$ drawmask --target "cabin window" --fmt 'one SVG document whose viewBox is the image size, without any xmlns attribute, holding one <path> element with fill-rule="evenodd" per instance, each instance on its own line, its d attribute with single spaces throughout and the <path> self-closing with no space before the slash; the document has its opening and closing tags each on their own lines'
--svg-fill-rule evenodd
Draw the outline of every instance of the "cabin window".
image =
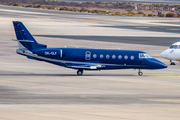
<svg viewBox="0 0 180 120">
<path fill-rule="evenodd" d="M 121 59 L 123 57 L 120 55 L 119 54 L 118 59 Z"/>
<path fill-rule="evenodd" d="M 106 58 L 109 59 L 111 57 L 108 55 L 106 55 Z"/>
<path fill-rule="evenodd" d="M 100 56 L 101 60 L 103 58 L 103 54 L 101 54 Z"/>
<path fill-rule="evenodd" d="M 127 54 L 126 56 L 123 57 L 127 60 L 128 58 Z"/>
<path fill-rule="evenodd" d="M 96 58 L 98 56 L 95 54 L 94 53 L 93 58 Z"/>
<path fill-rule="evenodd" d="M 111 57 L 114 59 L 117 57 L 114 55 Z"/>
<path fill-rule="evenodd" d="M 134 56 L 131 56 L 131 60 L 134 60 Z"/>
</svg>

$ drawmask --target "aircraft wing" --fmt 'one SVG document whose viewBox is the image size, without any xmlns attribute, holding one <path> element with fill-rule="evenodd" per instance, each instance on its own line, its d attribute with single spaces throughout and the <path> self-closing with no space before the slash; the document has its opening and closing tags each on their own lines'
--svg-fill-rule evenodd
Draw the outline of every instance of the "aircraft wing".
<svg viewBox="0 0 180 120">
<path fill-rule="evenodd" d="M 82 62 L 84 63 L 80 62 L 82 63 L 76 62 L 72 63 L 74 62 L 65 62 L 63 63 L 67 66 L 65 67 L 76 69 L 86 69 L 93 70 L 94 68 L 94 70 L 105 67 L 105 66 L 98 63 L 88 63 Z"/>
<path fill-rule="evenodd" d="M 93 70 L 94 68 L 94 70 L 105 67 L 106 66 L 98 65 L 73 65 L 68 67 L 71 67 L 69 68 L 80 69 L 89 69 Z"/>
</svg>

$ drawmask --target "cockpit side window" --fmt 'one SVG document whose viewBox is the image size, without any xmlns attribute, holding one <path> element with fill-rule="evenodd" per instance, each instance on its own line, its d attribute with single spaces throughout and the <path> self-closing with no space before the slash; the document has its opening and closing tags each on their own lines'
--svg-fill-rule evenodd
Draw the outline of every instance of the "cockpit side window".
<svg viewBox="0 0 180 120">
<path fill-rule="evenodd" d="M 152 58 L 152 56 L 148 55 L 150 54 L 144 53 L 139 53 L 139 58 Z"/>
<path fill-rule="evenodd" d="M 178 49 L 178 46 L 176 45 L 175 44 L 174 49 Z"/>
<path fill-rule="evenodd" d="M 146 58 L 145 54 L 143 53 L 139 53 L 139 58 Z"/>
<path fill-rule="evenodd" d="M 180 49 L 180 45 L 172 45 L 168 48 L 171 49 Z"/>
</svg>

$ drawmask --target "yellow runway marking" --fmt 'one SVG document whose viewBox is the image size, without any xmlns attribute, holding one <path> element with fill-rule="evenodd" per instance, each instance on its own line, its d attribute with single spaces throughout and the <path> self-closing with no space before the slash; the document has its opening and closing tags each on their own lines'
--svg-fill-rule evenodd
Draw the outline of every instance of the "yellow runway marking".
<svg viewBox="0 0 180 120">
<path fill-rule="evenodd" d="M 148 76 L 161 77 L 180 77 L 180 74 L 146 74 L 142 76 Z"/>
<path fill-rule="evenodd" d="M 180 30 L 180 29 L 165 29 L 168 30 Z"/>
<path fill-rule="evenodd" d="M 137 28 L 151 28 L 149 27 L 134 27 Z"/>
</svg>

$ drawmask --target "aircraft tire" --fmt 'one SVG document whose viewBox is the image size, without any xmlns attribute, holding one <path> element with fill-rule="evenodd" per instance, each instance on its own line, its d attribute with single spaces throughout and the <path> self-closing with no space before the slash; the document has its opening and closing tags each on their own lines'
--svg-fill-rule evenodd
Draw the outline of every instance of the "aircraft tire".
<svg viewBox="0 0 180 120">
<path fill-rule="evenodd" d="M 175 63 L 173 62 L 171 62 L 170 65 L 175 65 Z"/>
<path fill-rule="evenodd" d="M 78 77 L 79 76 L 83 75 L 83 71 L 82 70 L 78 70 L 77 73 Z"/>
<path fill-rule="evenodd" d="M 139 71 L 138 74 L 140 76 L 144 75 L 143 74 L 143 72 Z"/>
</svg>

